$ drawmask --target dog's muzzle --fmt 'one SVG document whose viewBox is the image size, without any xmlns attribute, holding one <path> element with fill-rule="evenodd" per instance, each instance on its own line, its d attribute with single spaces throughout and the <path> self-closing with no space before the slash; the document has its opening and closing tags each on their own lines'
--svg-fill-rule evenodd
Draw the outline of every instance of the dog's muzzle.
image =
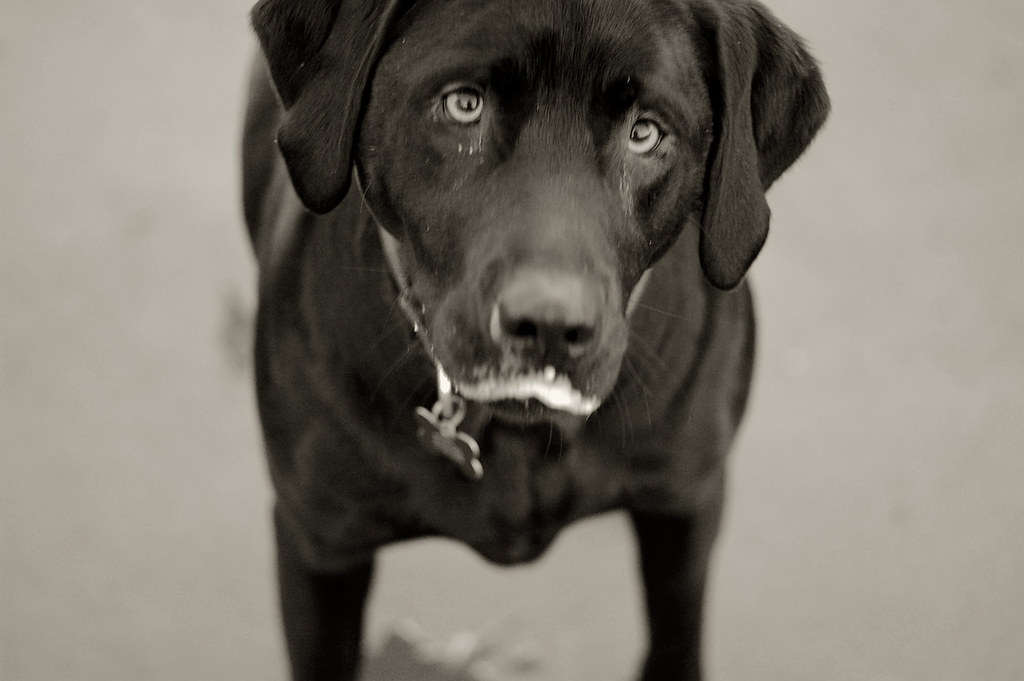
<svg viewBox="0 0 1024 681">
<path fill-rule="evenodd" d="M 400 306 L 436 368 L 438 397 L 431 409 L 419 406 L 415 410 L 418 437 L 429 450 L 451 460 L 468 479 L 479 480 L 483 474 L 479 445 L 473 437 L 459 429 L 466 412 L 465 401 L 497 405 L 510 402 L 527 405 L 535 402 L 552 411 L 575 417 L 588 417 L 600 407 L 602 400 L 599 396 L 585 393 L 575 386 L 569 376 L 559 371 L 556 365 L 585 353 L 597 339 L 600 301 L 577 280 L 555 274 L 526 272 L 504 289 L 492 311 L 489 328 L 492 341 L 508 350 L 518 360 L 503 368 L 481 368 L 469 379 L 453 380 L 439 361 L 424 323 L 422 306 L 414 299 L 400 259 L 398 241 L 377 221 L 379 235 L 389 268 L 399 290 Z M 642 276 L 630 295 L 625 316 L 629 318 L 637 305 L 650 275 L 649 269 Z"/>
</svg>

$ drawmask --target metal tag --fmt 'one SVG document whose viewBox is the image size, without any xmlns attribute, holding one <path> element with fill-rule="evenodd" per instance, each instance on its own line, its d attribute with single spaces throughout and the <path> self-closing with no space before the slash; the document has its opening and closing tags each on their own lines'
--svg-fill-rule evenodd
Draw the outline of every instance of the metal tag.
<svg viewBox="0 0 1024 681">
<path fill-rule="evenodd" d="M 479 446 L 474 438 L 458 429 L 465 415 L 466 407 L 462 398 L 449 392 L 443 392 L 431 411 L 419 406 L 414 411 L 417 424 L 417 436 L 422 444 L 431 452 L 443 456 L 453 462 L 469 480 L 480 480 L 483 475 Z"/>
</svg>

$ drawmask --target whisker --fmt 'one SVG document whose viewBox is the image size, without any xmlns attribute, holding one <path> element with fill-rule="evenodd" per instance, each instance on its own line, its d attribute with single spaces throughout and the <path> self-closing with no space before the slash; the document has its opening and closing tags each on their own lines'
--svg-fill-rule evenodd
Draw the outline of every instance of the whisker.
<svg viewBox="0 0 1024 681">
<path fill-rule="evenodd" d="M 379 394 L 388 378 L 396 372 L 414 355 L 414 350 L 419 346 L 414 339 L 408 342 L 405 349 L 380 375 L 375 388 L 368 399 L 371 404 Z"/>
<path fill-rule="evenodd" d="M 399 408 L 406 411 L 410 412 L 412 411 L 411 404 L 415 397 L 422 392 L 425 392 L 429 387 L 433 387 L 434 383 L 434 379 L 430 378 L 423 378 L 415 387 L 413 390 L 409 391 Z M 426 404 L 417 406 L 424 406 L 429 408 L 431 404 Z"/>
<path fill-rule="evenodd" d="M 624 408 L 624 404 L 618 392 L 614 391 L 610 396 L 611 400 L 610 404 L 615 410 L 619 418 L 621 426 L 621 447 L 624 452 L 628 445 L 627 430 L 631 430 L 631 424 L 628 417 L 628 410 Z"/>
<path fill-rule="evenodd" d="M 427 401 L 427 403 L 412 405 L 417 396 L 428 391 L 428 389 L 436 387 L 436 379 L 432 376 L 425 375 L 414 385 L 409 386 L 410 389 L 406 390 L 404 399 L 396 405 L 397 411 L 402 412 L 412 413 L 415 407 L 423 406 L 429 409 L 433 405 Z M 407 352 L 398 362 L 403 363 L 413 357 L 415 353 Z"/>
<path fill-rule="evenodd" d="M 638 303 L 638 307 L 678 320 L 689 322 L 695 321 L 693 318 L 651 306 L 651 305 L 642 302 Z"/>
<path fill-rule="evenodd" d="M 648 393 L 649 391 L 647 386 L 643 379 L 634 367 L 632 362 L 628 356 L 624 358 L 624 366 L 633 378 L 643 399 L 644 407 L 647 418 L 647 427 L 653 429 L 653 420 Z M 635 440 L 635 433 L 632 434 Z"/>
<path fill-rule="evenodd" d="M 549 421 L 548 426 L 549 426 L 548 439 L 545 449 L 545 452 L 550 455 L 552 450 L 552 446 L 554 439 L 554 424 Z M 558 455 L 559 461 L 561 457 L 561 451 L 559 451 Z"/>
<path fill-rule="evenodd" d="M 647 339 L 634 331 L 630 330 L 630 341 L 629 345 L 630 353 L 637 360 L 643 363 L 645 367 L 651 370 L 647 373 L 657 373 L 665 370 L 669 368 L 668 364 L 661 354 L 657 352 Z"/>
</svg>

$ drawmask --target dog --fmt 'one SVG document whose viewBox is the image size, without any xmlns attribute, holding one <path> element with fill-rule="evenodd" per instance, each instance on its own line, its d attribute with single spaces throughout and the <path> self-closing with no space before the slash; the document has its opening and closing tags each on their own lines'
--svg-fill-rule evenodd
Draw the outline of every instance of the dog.
<svg viewBox="0 0 1024 681">
<path fill-rule="evenodd" d="M 754 357 L 754 315 L 745 274 L 765 241 L 770 216 L 764 192 L 804 151 L 826 118 L 830 105 L 817 64 L 797 36 L 754 0 L 261 0 L 250 17 L 262 50 L 252 71 L 243 143 L 245 217 L 260 267 L 254 356 L 258 406 L 275 497 L 274 524 L 285 637 L 293 678 L 351 680 L 358 675 L 363 615 L 378 547 L 430 534 L 454 538 L 497 564 L 519 564 L 539 557 L 566 525 L 587 516 L 623 508 L 635 529 L 649 625 L 649 647 L 640 677 L 646 681 L 699 680 L 702 608 L 709 558 L 722 512 L 725 456 L 744 412 Z"/>
</svg>

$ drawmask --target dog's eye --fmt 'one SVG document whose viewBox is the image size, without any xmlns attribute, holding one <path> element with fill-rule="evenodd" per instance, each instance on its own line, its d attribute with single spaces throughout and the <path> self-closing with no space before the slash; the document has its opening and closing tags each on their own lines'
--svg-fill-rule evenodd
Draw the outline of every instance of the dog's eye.
<svg viewBox="0 0 1024 681">
<path fill-rule="evenodd" d="M 663 137 L 663 133 L 659 126 L 652 120 L 648 119 L 639 119 L 633 125 L 629 135 L 628 148 L 630 152 L 641 155 L 650 153 L 658 147 Z"/>
<path fill-rule="evenodd" d="M 446 92 L 442 97 L 442 106 L 444 114 L 447 118 L 457 123 L 467 125 L 479 122 L 483 112 L 483 94 L 472 87 L 460 86 Z"/>
</svg>

